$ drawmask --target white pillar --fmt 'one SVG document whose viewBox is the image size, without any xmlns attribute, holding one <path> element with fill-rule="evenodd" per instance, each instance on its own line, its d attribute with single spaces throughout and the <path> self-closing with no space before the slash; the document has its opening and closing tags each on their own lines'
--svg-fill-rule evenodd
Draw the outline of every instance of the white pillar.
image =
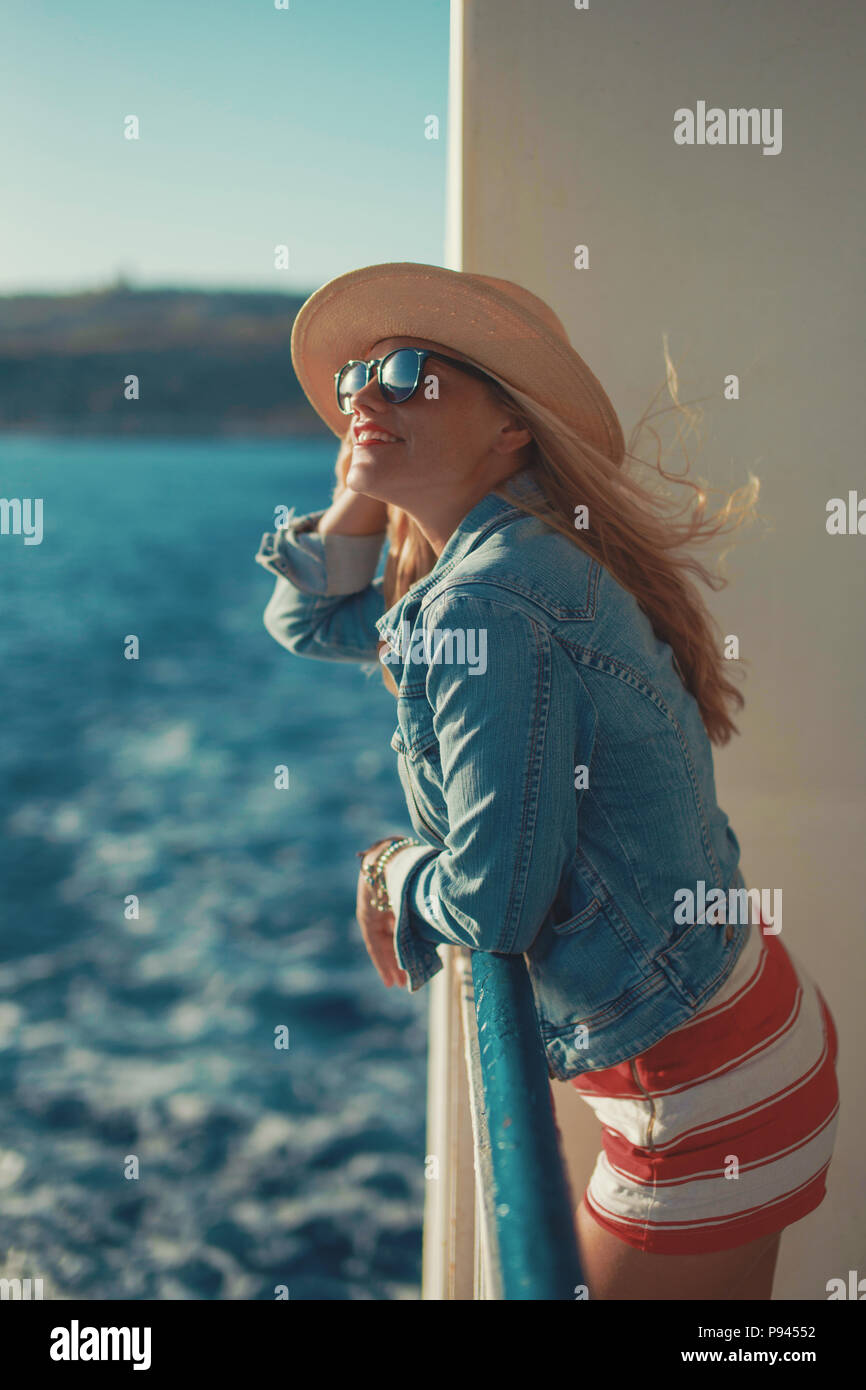
<svg viewBox="0 0 866 1390">
<path fill-rule="evenodd" d="M 748 885 L 783 889 L 785 937 L 823 990 L 840 1027 L 842 1110 L 828 1197 L 816 1212 L 790 1228 L 782 1242 L 775 1297 L 823 1299 L 827 1280 L 858 1266 L 864 1244 L 859 1162 L 864 1144 L 866 1016 L 860 1000 L 864 958 L 861 864 L 866 831 L 866 741 L 863 737 L 866 536 L 826 534 L 826 503 L 863 485 L 861 410 L 864 377 L 863 278 L 857 234 L 862 225 L 862 64 L 866 10 L 858 6 L 792 7 L 785 1 L 658 0 L 577 8 L 567 0 L 453 0 L 446 265 L 517 280 L 550 302 L 619 411 L 626 436 L 664 377 L 662 334 L 667 331 L 684 401 L 708 397 L 697 472 L 724 492 L 746 481 L 750 468 L 762 479 L 762 512 L 774 529 L 751 532 L 727 562 L 733 585 L 718 596 L 703 589 L 725 635 L 736 634 L 747 662 L 740 738 L 715 756 L 719 798 L 741 842 Z M 674 111 L 698 103 L 782 111 L 782 149 L 767 156 L 758 145 L 681 146 L 674 143 Z M 555 1086 L 564 1138 L 571 1141 L 573 1186 L 581 1191 L 598 1145 L 598 1126 L 579 1098 Z M 725 377 L 739 376 L 739 400 L 723 399 Z M 589 269 L 573 268 L 577 245 L 588 246 Z"/>
</svg>

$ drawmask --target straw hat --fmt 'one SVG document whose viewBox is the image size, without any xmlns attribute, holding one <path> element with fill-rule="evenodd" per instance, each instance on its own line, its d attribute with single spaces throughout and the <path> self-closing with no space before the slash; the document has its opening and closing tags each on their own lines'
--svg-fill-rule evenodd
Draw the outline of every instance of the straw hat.
<svg viewBox="0 0 866 1390">
<path fill-rule="evenodd" d="M 572 346 L 559 318 L 544 301 L 517 284 L 503 279 L 411 262 L 370 265 L 330 280 L 307 299 L 296 316 L 291 339 L 292 362 L 300 384 L 316 411 L 338 437 L 346 435 L 349 419 L 337 407 L 333 375 L 347 360 L 369 358 L 373 344 L 390 337 L 414 337 L 431 341 L 486 368 L 551 409 L 618 466 L 622 463 L 625 445 L 618 417 L 602 386 Z"/>
</svg>

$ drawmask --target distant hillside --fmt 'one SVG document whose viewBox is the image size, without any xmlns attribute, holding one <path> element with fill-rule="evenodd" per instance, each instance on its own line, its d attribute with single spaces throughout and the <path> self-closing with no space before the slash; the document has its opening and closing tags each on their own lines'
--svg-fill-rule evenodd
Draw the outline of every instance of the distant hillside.
<svg viewBox="0 0 866 1390">
<path fill-rule="evenodd" d="M 108 289 L 71 295 L 0 295 L 0 428 L 81 434 L 253 434 L 272 435 L 328 433 L 301 391 L 291 366 L 290 341 L 293 322 L 304 296 L 259 292 L 172 290 L 135 290 L 120 284 Z M 124 378 L 132 373 L 139 378 L 140 400 L 124 400 Z"/>
</svg>

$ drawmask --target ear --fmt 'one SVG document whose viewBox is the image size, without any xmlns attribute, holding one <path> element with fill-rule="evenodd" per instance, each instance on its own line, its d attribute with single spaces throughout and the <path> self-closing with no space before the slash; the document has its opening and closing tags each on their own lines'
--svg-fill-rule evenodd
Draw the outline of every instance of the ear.
<svg viewBox="0 0 866 1390">
<path fill-rule="evenodd" d="M 519 425 L 515 419 L 511 416 L 501 428 L 493 444 L 494 452 L 506 455 L 523 448 L 532 442 L 533 436 L 530 430 Z"/>
</svg>

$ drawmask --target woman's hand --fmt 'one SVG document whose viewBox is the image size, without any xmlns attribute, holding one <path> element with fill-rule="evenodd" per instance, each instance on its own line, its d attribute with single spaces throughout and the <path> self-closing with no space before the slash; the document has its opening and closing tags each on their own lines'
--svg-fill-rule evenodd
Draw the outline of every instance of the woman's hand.
<svg viewBox="0 0 866 1390">
<path fill-rule="evenodd" d="M 357 888 L 356 915 L 368 953 L 384 984 L 389 988 L 394 984 L 404 988 L 408 982 L 406 973 L 399 968 L 394 938 L 395 918 L 391 910 L 381 911 L 375 907 L 371 890 L 363 876 L 364 869 L 390 840 L 382 840 L 367 850 L 362 859 Z"/>
</svg>

